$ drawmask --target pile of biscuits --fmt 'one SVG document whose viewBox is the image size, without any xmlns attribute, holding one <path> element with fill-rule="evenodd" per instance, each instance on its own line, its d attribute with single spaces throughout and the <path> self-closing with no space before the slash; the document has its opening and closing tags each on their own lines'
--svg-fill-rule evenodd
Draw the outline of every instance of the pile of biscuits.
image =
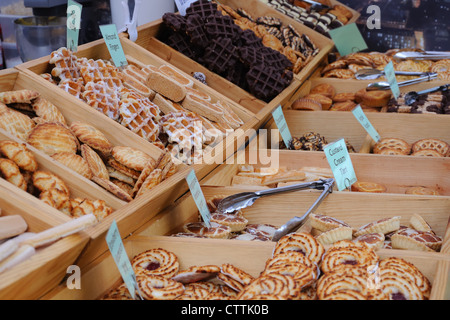
<svg viewBox="0 0 450 320">
<path fill-rule="evenodd" d="M 129 64 L 121 69 L 114 66 L 111 62 L 99 59 L 78 58 L 65 47 L 52 52 L 50 62 L 52 66 L 52 72 L 40 75 L 57 85 L 136 134 L 163 149 L 176 150 L 202 148 L 218 141 L 243 124 L 242 119 L 234 112 L 232 104 L 222 99 L 218 99 L 195 87 L 193 79 L 184 75 L 173 67 L 165 64 L 158 66 Z"/>
<path fill-rule="evenodd" d="M 311 10 L 311 5 L 303 1 L 275 0 L 259 0 L 280 12 L 302 23 L 306 26 L 330 38 L 329 31 L 346 25 L 353 17 L 353 13 L 343 5 L 335 4 L 329 9 L 324 9 L 320 11 L 315 11 Z M 327 3 L 321 2 L 327 5 L 330 5 Z"/>
<path fill-rule="evenodd" d="M 205 0 L 201 0 L 191 4 L 186 11 L 186 16 L 170 13 L 164 14 L 162 19 L 167 32 L 162 36 L 161 40 L 174 49 L 204 66 L 211 71 L 221 76 L 264 101 L 269 102 L 291 84 L 293 77 L 293 72 L 298 73 L 304 66 L 308 64 L 319 51 L 309 37 L 300 34 L 291 26 L 283 26 L 281 21 L 274 17 L 251 17 L 245 10 L 232 8 Z"/>
<path fill-rule="evenodd" d="M 308 167 L 303 167 L 299 169 L 291 169 L 283 167 L 277 168 L 258 168 L 251 165 L 240 165 L 237 172 L 233 177 L 231 183 L 232 186 L 257 186 L 271 188 L 281 187 L 293 184 L 316 181 L 323 179 L 334 178 L 330 168 Z"/>
<path fill-rule="evenodd" d="M 337 93 L 335 88 L 333 85 L 326 83 L 322 83 L 313 87 L 307 95 L 296 100 L 292 103 L 291 107 L 293 110 L 316 111 L 328 110 L 331 111 L 352 111 L 359 104 L 364 111 L 365 112 L 381 112 L 388 104 L 391 99 L 392 95 L 390 91 L 378 90 L 374 90 L 370 91 L 365 89 L 358 90 L 357 92 L 347 92 Z"/>
<path fill-rule="evenodd" d="M 383 184 L 371 181 L 358 181 L 351 186 L 351 191 L 356 192 L 380 193 L 384 193 L 388 191 L 387 187 Z M 414 195 L 440 195 L 440 193 L 437 189 L 429 187 L 421 186 L 409 186 L 405 188 L 405 194 Z"/>
<path fill-rule="evenodd" d="M 417 267 L 403 259 L 394 257 L 380 259 L 373 249 L 363 243 L 344 240 L 335 243 L 327 249 L 308 233 L 293 233 L 283 237 L 276 243 L 271 257 L 267 260 L 263 269 L 258 275 L 252 275 L 241 268 L 229 263 L 195 266 L 181 270 L 178 256 L 170 251 L 161 248 L 151 249 L 138 254 L 132 259 L 131 264 L 136 275 L 137 285 L 136 296 L 146 300 L 428 300 L 431 292 L 431 282 Z M 125 285 L 121 284 L 106 294 L 102 299 L 109 300 L 131 300 L 132 298 Z"/>
<path fill-rule="evenodd" d="M 334 61 L 325 66 L 321 71 L 321 76 L 325 78 L 351 79 L 355 79 L 355 74 L 362 69 L 373 69 L 384 70 L 387 64 L 391 62 L 393 63 L 395 71 L 420 72 L 433 72 L 437 73 L 440 80 L 450 80 L 450 59 L 437 61 L 425 60 L 409 60 L 397 61 L 392 57 L 401 50 L 391 50 L 385 53 L 373 52 L 364 52 L 352 53 L 345 56 L 339 57 Z M 402 76 L 397 76 L 398 82 L 417 78 L 413 76 Z M 415 51 L 415 49 L 402 49 L 402 51 Z"/>
<path fill-rule="evenodd" d="M 395 249 L 410 250 L 430 252 L 439 252 L 443 241 L 442 237 L 437 235 L 423 217 L 418 214 L 413 214 L 409 220 L 409 225 L 405 226 L 400 224 L 401 217 L 397 216 L 383 219 L 355 228 L 343 221 L 330 216 L 317 214 L 311 214 L 308 219 L 307 223 L 311 229 L 310 232 L 322 245 L 331 245 L 342 240 L 347 240 L 355 242 L 363 242 L 374 250 L 383 249 Z"/>
<path fill-rule="evenodd" d="M 99 221 L 112 213 L 113 209 L 108 206 L 105 201 L 100 199 L 92 200 L 85 198 L 72 198 L 71 193 L 69 188 L 62 178 L 47 170 L 40 169 L 33 153 L 28 149 L 26 144 L 8 140 L 4 140 L 0 142 L 0 169 L 1 177 L 22 190 L 35 196 L 47 204 L 57 209 L 67 215 L 74 218 L 89 214 L 93 214 Z"/>
<path fill-rule="evenodd" d="M 0 128 L 1 128 L 61 163 L 78 174 L 97 183 L 120 199 L 128 202 L 155 186 L 176 172 L 177 166 L 173 163 L 169 154 L 161 155 L 160 159 L 154 159 L 147 154 L 137 149 L 124 146 L 114 146 L 100 130 L 85 122 L 75 121 L 69 124 L 56 106 L 44 98 L 37 91 L 24 89 L 0 93 Z"/>
<path fill-rule="evenodd" d="M 328 144 L 326 137 L 325 137 L 320 134 L 316 132 L 309 132 L 300 137 L 293 137 L 288 148 L 285 144 L 284 141 L 280 141 L 279 149 L 283 150 L 287 149 L 289 150 L 304 151 L 323 151 L 325 146 Z M 347 148 L 349 153 L 355 153 L 356 151 L 354 147 L 347 141 L 346 142 Z"/>
<path fill-rule="evenodd" d="M 405 93 L 401 93 L 398 99 L 391 99 L 387 106 L 387 112 L 398 113 L 426 114 L 450 114 L 450 94 L 448 90 L 439 92 L 421 95 L 419 97 L 415 102 L 410 105 L 406 104 L 405 99 Z"/>
<path fill-rule="evenodd" d="M 432 138 L 428 138 L 419 140 L 411 144 L 406 141 L 402 139 L 396 138 L 384 138 L 374 145 L 373 150 L 373 154 L 388 155 L 406 155 L 417 156 L 436 157 L 440 158 L 449 156 L 450 146 L 448 143 L 440 139 Z"/>
</svg>

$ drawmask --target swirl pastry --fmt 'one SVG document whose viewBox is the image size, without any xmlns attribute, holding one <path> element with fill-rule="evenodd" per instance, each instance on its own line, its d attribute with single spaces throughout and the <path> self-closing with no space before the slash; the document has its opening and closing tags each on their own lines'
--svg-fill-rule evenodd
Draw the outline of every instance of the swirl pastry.
<svg viewBox="0 0 450 320">
<path fill-rule="evenodd" d="M 372 182 L 356 181 L 358 182 L 354 183 L 351 187 L 351 190 L 355 192 L 363 192 L 378 193 L 382 193 L 386 192 L 387 188 L 385 186 L 378 183 Z"/>
<path fill-rule="evenodd" d="M 380 274 L 379 285 L 384 293 L 388 295 L 389 300 L 423 300 L 424 298 L 422 293 L 420 289 L 415 282 L 412 281 L 403 275 L 401 271 L 388 269 L 381 269 Z"/>
<path fill-rule="evenodd" d="M 105 295 L 102 299 L 103 300 L 133 300 L 133 299 L 125 283 L 120 284 L 118 287 L 113 289 Z"/>
<path fill-rule="evenodd" d="M 360 267 L 351 267 L 349 268 L 341 269 L 338 271 L 334 271 L 324 274 L 317 282 L 317 296 L 319 300 L 325 300 L 328 296 L 333 295 L 340 291 L 349 290 L 355 291 L 359 293 L 359 297 L 367 298 L 368 288 L 367 283 L 367 269 Z"/>
<path fill-rule="evenodd" d="M 255 278 L 251 275 L 231 264 L 223 264 L 220 269 L 221 273 L 226 275 L 243 284 L 243 285 L 247 285 L 251 283 L 254 279 Z"/>
<path fill-rule="evenodd" d="M 161 248 L 147 250 L 137 255 L 132 259 L 131 264 L 136 275 L 142 274 L 148 276 L 153 276 L 153 275 L 165 277 L 165 278 L 169 279 L 173 277 L 178 273 L 179 269 L 179 264 L 177 256 L 171 252 Z"/>
<path fill-rule="evenodd" d="M 357 229 L 355 233 L 354 234 L 355 238 L 365 234 L 374 233 L 381 233 L 386 234 L 395 231 L 399 230 L 400 226 L 400 216 L 396 216 L 394 217 L 386 218 L 364 225 Z"/>
<path fill-rule="evenodd" d="M 167 278 L 161 276 L 153 275 L 152 276 L 138 275 L 136 278 L 141 294 L 143 299 L 148 300 L 173 300 L 182 295 L 185 290 L 183 284 Z"/>
<path fill-rule="evenodd" d="M 220 267 L 213 265 L 206 265 L 204 266 L 193 266 L 185 270 L 178 272 L 172 279 L 172 280 L 183 283 L 183 284 L 201 281 L 207 280 L 212 278 L 216 276 L 220 271 Z"/>
<path fill-rule="evenodd" d="M 325 249 L 322 244 L 315 239 L 311 234 L 307 233 L 294 233 L 287 235 L 283 236 L 277 243 L 274 249 L 273 256 L 275 256 L 281 253 L 288 251 L 296 251 L 301 253 L 308 257 L 312 262 L 319 263 L 322 257 L 325 252 Z"/>
<path fill-rule="evenodd" d="M 268 294 L 275 295 L 285 300 L 292 299 L 299 295 L 301 289 L 297 285 L 292 277 L 276 273 L 267 275 L 263 275 L 254 280 L 252 283 L 245 287 L 245 289 L 239 293 L 236 300 L 246 300 L 250 299 L 255 296 Z"/>
<path fill-rule="evenodd" d="M 232 277 L 224 273 L 221 273 L 217 274 L 217 279 L 221 280 L 224 284 L 224 285 L 228 287 L 236 292 L 240 293 L 241 292 L 245 289 L 246 285 Z"/>
<path fill-rule="evenodd" d="M 320 266 L 323 273 L 328 273 L 338 269 L 342 269 L 358 267 L 367 269 L 369 266 L 376 265 L 378 261 L 378 257 L 373 249 L 370 248 L 367 244 L 360 242 L 354 242 L 347 240 L 342 240 L 332 245 L 324 255 Z"/>
<path fill-rule="evenodd" d="M 262 274 L 264 275 L 277 273 L 278 274 L 286 275 L 292 277 L 300 288 L 311 286 L 313 282 L 317 280 L 319 273 L 317 266 L 309 266 L 309 267 L 302 263 L 298 263 L 294 262 L 289 264 L 281 265 L 279 264 L 270 266 L 270 267 L 265 269 Z"/>
<path fill-rule="evenodd" d="M 211 222 L 209 227 L 203 222 L 192 222 L 184 225 L 184 232 L 192 233 L 203 236 L 208 238 L 221 239 L 227 239 L 231 233 L 231 229 L 230 227 L 213 222 Z"/>
<path fill-rule="evenodd" d="M 266 261 L 265 270 L 280 265 L 284 265 L 292 263 L 300 263 L 306 266 L 307 267 L 317 267 L 317 264 L 313 262 L 303 254 L 301 252 L 295 251 L 285 251 L 287 252 L 280 253 L 275 255 L 270 259 Z"/>
<path fill-rule="evenodd" d="M 315 214 L 311 213 L 309 217 L 309 222 L 312 228 L 316 229 L 322 232 L 324 232 L 340 227 L 349 227 L 351 226 L 342 221 L 332 217 L 324 215 Z"/>
<path fill-rule="evenodd" d="M 203 283 L 198 282 L 200 283 L 190 283 L 185 286 L 183 294 L 177 297 L 176 300 L 205 300 L 211 293 L 211 288 Z"/>
</svg>

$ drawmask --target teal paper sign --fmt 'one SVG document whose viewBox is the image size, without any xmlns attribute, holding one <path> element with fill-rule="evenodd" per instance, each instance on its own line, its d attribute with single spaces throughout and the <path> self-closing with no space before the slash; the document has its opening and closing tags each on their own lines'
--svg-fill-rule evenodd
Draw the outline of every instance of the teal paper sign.
<svg viewBox="0 0 450 320">
<path fill-rule="evenodd" d="M 341 27 L 330 30 L 329 33 L 335 45 L 341 56 L 345 56 L 349 54 L 362 51 L 368 49 L 368 47 L 356 24 L 352 23 Z"/>
<path fill-rule="evenodd" d="M 292 140 L 292 136 L 289 130 L 283 111 L 281 105 L 275 109 L 272 113 L 273 118 L 279 130 L 285 144 L 287 148 L 289 148 Z"/>
<path fill-rule="evenodd" d="M 202 217 L 207 227 L 210 227 L 211 214 L 202 191 L 194 170 L 192 170 L 186 178 L 191 194 Z"/>
<path fill-rule="evenodd" d="M 114 63 L 116 67 L 125 67 L 128 63 L 121 44 L 117 29 L 115 24 L 110 24 L 108 25 L 101 25 L 100 28 L 104 40 L 105 40 L 106 44 Z"/>
<path fill-rule="evenodd" d="M 186 14 L 186 9 L 193 3 L 197 1 L 198 0 L 175 0 L 175 3 L 180 14 L 180 15 L 185 16 Z"/>
<path fill-rule="evenodd" d="M 324 149 L 326 156 L 335 178 L 338 189 L 340 191 L 350 188 L 357 180 L 356 176 L 348 150 L 344 138 L 331 144 L 327 145 Z"/>
<path fill-rule="evenodd" d="M 78 47 L 79 33 L 80 28 L 81 20 L 82 5 L 72 0 L 68 0 L 67 7 L 67 41 L 66 48 L 73 52 L 76 52 Z"/>
<path fill-rule="evenodd" d="M 362 109 L 360 105 L 358 105 L 352 112 L 355 117 L 372 138 L 375 142 L 379 142 L 381 138 L 380 136 L 371 123 Z"/>
<path fill-rule="evenodd" d="M 136 291 L 138 288 L 134 271 L 125 250 L 118 228 L 115 219 L 111 225 L 106 236 L 106 241 L 112 256 L 127 287 L 134 300 L 136 297 Z"/>
<path fill-rule="evenodd" d="M 392 92 L 396 100 L 397 100 L 400 95 L 400 91 L 398 83 L 396 77 L 393 62 L 392 64 L 392 60 L 390 63 L 386 65 L 385 70 L 384 68 L 386 79 L 387 79 L 390 86 Z"/>
</svg>

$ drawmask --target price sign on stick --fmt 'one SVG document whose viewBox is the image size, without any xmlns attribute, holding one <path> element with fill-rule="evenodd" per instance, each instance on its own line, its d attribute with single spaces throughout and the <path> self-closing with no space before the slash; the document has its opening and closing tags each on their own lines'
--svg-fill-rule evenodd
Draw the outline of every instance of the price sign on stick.
<svg viewBox="0 0 450 320">
<path fill-rule="evenodd" d="M 331 144 L 327 145 L 324 149 L 325 154 L 334 175 L 339 192 L 340 191 L 350 188 L 357 180 L 356 176 L 348 150 L 344 138 Z"/>
<path fill-rule="evenodd" d="M 379 142 L 381 138 L 380 136 L 367 117 L 359 104 L 352 112 L 355 117 L 360 123 L 367 132 L 372 138 L 375 142 Z"/>
<path fill-rule="evenodd" d="M 396 77 L 393 62 L 392 64 L 392 60 L 390 63 L 386 65 L 385 69 L 384 69 L 386 77 L 390 86 L 392 92 L 396 100 L 397 100 L 400 95 L 400 91 L 398 83 Z"/>
<path fill-rule="evenodd" d="M 186 178 L 187 182 L 193 198 L 200 213 L 204 221 L 208 228 L 211 226 L 210 222 L 211 218 L 211 214 L 202 191 L 194 170 L 192 170 Z"/>
<path fill-rule="evenodd" d="M 329 33 L 335 45 L 341 56 L 345 56 L 351 53 L 359 52 L 368 49 L 367 45 L 356 24 L 352 23 L 342 27 L 330 30 Z"/>
<path fill-rule="evenodd" d="M 75 52 L 77 51 L 79 36 L 79 32 L 80 28 L 81 20 L 82 5 L 72 0 L 68 0 L 67 7 L 67 37 L 66 46 L 70 51 Z"/>
<path fill-rule="evenodd" d="M 101 32 L 114 63 L 117 68 L 128 66 L 128 63 L 126 57 L 121 44 L 119 35 L 118 34 L 117 29 L 115 24 L 111 24 L 107 25 L 101 25 L 100 28 Z"/>
<path fill-rule="evenodd" d="M 279 130 L 285 144 L 289 150 L 290 146 L 292 140 L 292 136 L 289 129 L 281 106 L 280 104 L 272 113 L 273 118 Z"/>
<path fill-rule="evenodd" d="M 106 240 L 110 251 L 115 262 L 124 281 L 133 299 L 136 299 L 136 289 L 139 294 L 139 289 L 136 281 L 136 277 L 133 269 L 125 250 L 118 228 L 115 219 L 111 225 L 106 236 Z"/>
</svg>

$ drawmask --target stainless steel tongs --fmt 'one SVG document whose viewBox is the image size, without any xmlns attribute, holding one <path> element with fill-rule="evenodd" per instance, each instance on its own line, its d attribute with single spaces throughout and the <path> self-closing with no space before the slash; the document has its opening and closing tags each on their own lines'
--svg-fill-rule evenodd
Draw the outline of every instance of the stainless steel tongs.
<svg viewBox="0 0 450 320">
<path fill-rule="evenodd" d="M 277 188 L 276 188 L 253 192 L 245 192 L 233 195 L 225 198 L 220 201 L 217 207 L 218 212 L 228 213 L 236 211 L 253 205 L 255 201 L 261 197 L 280 193 L 308 189 L 322 190 L 321 194 L 310 208 L 306 212 L 302 217 L 294 217 L 276 231 L 272 240 L 276 241 L 284 235 L 294 232 L 301 227 L 310 213 L 312 213 L 333 190 L 333 186 L 335 181 L 334 179 L 325 179 L 323 180 Z"/>
<path fill-rule="evenodd" d="M 396 53 L 393 57 L 396 59 L 401 60 L 435 60 L 450 59 L 450 52 L 429 51 L 427 52 L 405 51 L 404 51 Z"/>
<path fill-rule="evenodd" d="M 311 4 L 311 10 L 315 11 L 319 11 L 325 9 L 330 9 L 332 8 L 324 4 L 320 3 L 316 1 L 310 0 L 301 0 L 304 2 Z"/>
<path fill-rule="evenodd" d="M 403 87 L 415 84 L 426 82 L 437 79 L 438 75 L 437 73 L 425 73 L 426 75 L 425 76 L 397 83 L 399 87 Z M 378 90 L 389 90 L 390 88 L 389 82 L 385 81 L 371 83 L 365 88 L 369 91 Z"/>
</svg>

